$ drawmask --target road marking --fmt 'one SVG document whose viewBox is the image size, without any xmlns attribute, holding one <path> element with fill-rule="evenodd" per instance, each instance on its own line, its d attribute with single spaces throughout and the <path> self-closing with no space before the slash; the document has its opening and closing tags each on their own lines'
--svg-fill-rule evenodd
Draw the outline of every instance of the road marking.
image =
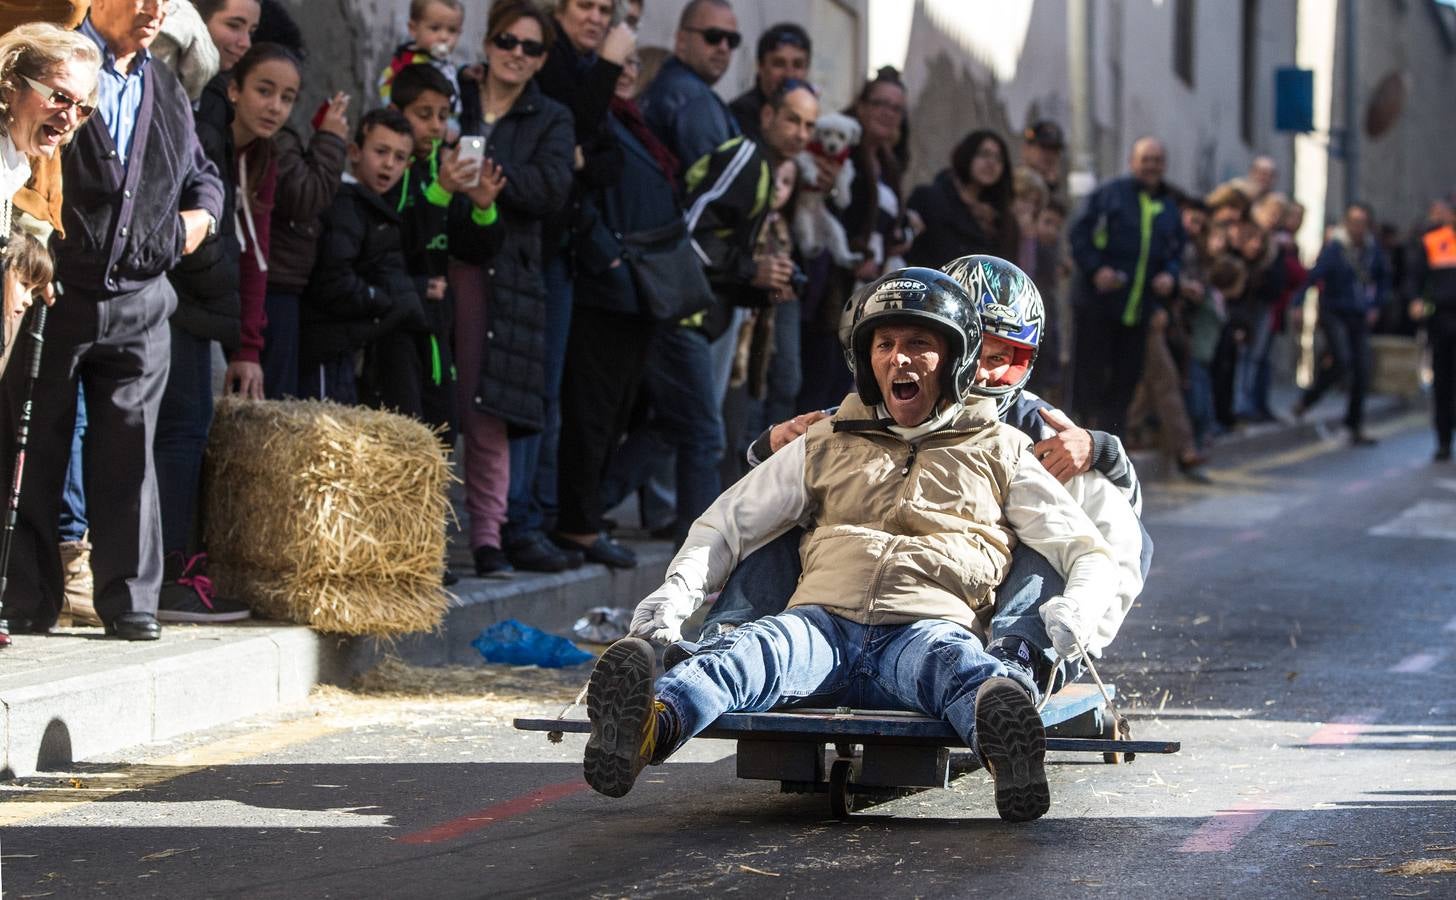
<svg viewBox="0 0 1456 900">
<path fill-rule="evenodd" d="M 231 764 L 320 738 L 341 729 L 314 717 L 284 723 L 271 728 L 242 734 L 139 763 L 121 765 L 112 772 L 59 773 L 23 780 L 17 786 L 0 789 L 0 828 L 64 813 L 81 806 L 136 791 L 144 790 L 205 768 Z M 55 788 L 42 786 L 48 782 L 63 785 Z"/>
<path fill-rule="evenodd" d="M 1320 727 L 1306 741 L 1306 746 L 1327 746 L 1336 747 L 1349 745 L 1361 734 L 1367 731 L 1380 715 L 1379 709 L 1340 717 Z"/>
<path fill-rule="evenodd" d="M 1424 538 L 1456 541 L 1456 502 L 1449 501 L 1421 500 L 1391 520 L 1369 529 L 1368 533 L 1374 536 L 1387 536 L 1405 538 Z"/>
<path fill-rule="evenodd" d="M 471 814 L 419 831 L 397 838 L 400 843 L 412 845 L 426 845 L 453 840 L 518 815 L 532 811 L 541 806 L 587 790 L 589 786 L 581 779 L 546 786 L 524 795 L 486 808 Z"/>
<path fill-rule="evenodd" d="M 1225 810 L 1220 810 L 1179 846 L 1177 852 L 1193 853 L 1228 852 L 1272 814 L 1273 808 L 1262 802 L 1245 802 Z"/>
<path fill-rule="evenodd" d="M 1197 562 L 1202 561 L 1216 557 L 1222 552 L 1222 548 L 1206 546 L 1186 553 L 1181 557 L 1181 561 L 1185 563 Z"/>
<path fill-rule="evenodd" d="M 1444 627 L 1444 631 L 1456 633 L 1456 617 L 1453 617 Z"/>
<path fill-rule="evenodd" d="M 1233 535 L 1231 541 L 1237 544 L 1258 542 L 1262 540 L 1266 534 L 1263 530 L 1255 529 L 1237 532 Z"/>
<path fill-rule="evenodd" d="M 1407 674 L 1422 674 L 1430 671 L 1445 658 L 1446 653 L 1441 651 L 1421 652 L 1408 656 L 1389 669 L 1390 673 Z"/>
<path fill-rule="evenodd" d="M 1370 488 L 1376 483 L 1376 479 L 1361 479 L 1347 484 L 1338 492 L 1344 495 L 1352 495 L 1360 493 Z"/>
</svg>

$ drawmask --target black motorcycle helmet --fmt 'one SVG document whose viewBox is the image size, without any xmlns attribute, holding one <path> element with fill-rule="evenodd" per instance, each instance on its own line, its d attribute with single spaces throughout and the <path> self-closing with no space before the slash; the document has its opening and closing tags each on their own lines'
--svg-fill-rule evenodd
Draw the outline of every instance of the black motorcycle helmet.
<svg viewBox="0 0 1456 900">
<path fill-rule="evenodd" d="M 981 324 L 979 311 L 975 303 L 955 279 L 935 269 L 911 266 L 888 274 L 858 291 L 849 338 L 850 353 L 857 394 L 867 406 L 873 407 L 884 400 L 870 364 L 870 346 L 874 330 L 882 325 L 913 324 L 932 328 L 944 336 L 948 345 L 948 357 L 941 370 L 941 391 L 943 397 L 954 402 L 963 402 L 973 386 L 980 356 Z"/>
</svg>

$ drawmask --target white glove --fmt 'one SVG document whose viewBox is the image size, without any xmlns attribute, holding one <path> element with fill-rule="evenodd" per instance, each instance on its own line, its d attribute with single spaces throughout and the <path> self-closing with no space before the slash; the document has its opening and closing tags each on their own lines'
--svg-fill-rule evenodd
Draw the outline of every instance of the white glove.
<svg viewBox="0 0 1456 900">
<path fill-rule="evenodd" d="M 1085 619 L 1080 608 L 1065 596 L 1056 596 L 1042 606 L 1040 615 L 1057 654 L 1064 659 L 1074 659 L 1080 657 L 1091 636 L 1092 629 Z"/>
<path fill-rule="evenodd" d="M 681 626 L 696 609 L 698 604 L 692 592 L 677 578 L 669 578 L 662 586 L 638 604 L 634 612 L 630 635 L 665 645 L 682 639 Z"/>
</svg>

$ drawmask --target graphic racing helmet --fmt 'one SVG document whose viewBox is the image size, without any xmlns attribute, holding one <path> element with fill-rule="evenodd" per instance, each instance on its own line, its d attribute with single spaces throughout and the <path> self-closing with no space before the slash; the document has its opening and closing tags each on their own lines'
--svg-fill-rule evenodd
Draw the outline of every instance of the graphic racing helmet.
<svg viewBox="0 0 1456 900">
<path fill-rule="evenodd" d="M 1045 315 L 1043 300 L 1032 279 L 1016 265 L 998 257 L 987 255 L 973 255 L 957 258 L 942 269 L 967 292 L 976 304 L 984 333 L 1001 338 L 1016 347 L 1013 362 L 995 384 L 972 384 L 971 393 L 994 398 L 1002 415 L 1014 403 L 1030 379 L 1044 331 Z"/>
<path fill-rule="evenodd" d="M 870 347 L 875 329 L 883 325 L 902 324 L 924 325 L 941 333 L 948 343 L 947 358 L 940 369 L 942 396 L 955 402 L 963 402 L 973 384 L 980 356 L 981 334 L 980 318 L 974 303 L 957 281 L 944 273 L 930 268 L 910 267 L 890 273 L 865 287 L 856 294 L 849 334 L 850 361 L 858 396 L 868 406 L 872 407 L 884 400 L 870 364 Z"/>
</svg>

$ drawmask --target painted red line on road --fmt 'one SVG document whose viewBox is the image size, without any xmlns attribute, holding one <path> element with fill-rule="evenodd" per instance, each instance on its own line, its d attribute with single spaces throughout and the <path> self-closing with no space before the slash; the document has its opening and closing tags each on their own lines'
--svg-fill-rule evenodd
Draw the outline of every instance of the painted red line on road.
<svg viewBox="0 0 1456 900">
<path fill-rule="evenodd" d="M 1226 810 L 1220 810 L 1180 845 L 1177 852 L 1190 853 L 1229 852 L 1245 837 L 1261 824 L 1275 810 L 1265 804 L 1245 802 Z"/>
<path fill-rule="evenodd" d="M 1446 654 L 1442 652 L 1419 652 L 1405 658 L 1388 670 L 1392 673 L 1407 674 L 1421 674 L 1430 671 L 1445 658 Z"/>
<path fill-rule="evenodd" d="M 1374 710 L 1338 718 L 1322 726 L 1314 732 L 1306 742 L 1307 745 L 1333 746 L 1345 746 L 1351 743 L 1361 734 L 1369 730 L 1370 725 L 1380 717 L 1380 711 Z"/>
<path fill-rule="evenodd" d="M 1254 529 L 1250 530 L 1240 531 L 1232 536 L 1231 541 L 1238 544 L 1257 542 L 1265 538 L 1266 534 L 1263 530 Z"/>
<path fill-rule="evenodd" d="M 1364 491 L 1375 485 L 1375 480 L 1371 479 L 1362 479 L 1350 483 L 1341 488 L 1340 493 L 1344 495 L 1353 495 Z"/>
<path fill-rule="evenodd" d="M 574 781 L 545 786 L 525 795 L 486 808 L 471 814 L 398 838 L 400 843 L 415 845 L 424 845 L 450 841 L 500 822 L 533 810 L 541 806 L 587 790 L 588 786 L 583 780 Z"/>
</svg>

